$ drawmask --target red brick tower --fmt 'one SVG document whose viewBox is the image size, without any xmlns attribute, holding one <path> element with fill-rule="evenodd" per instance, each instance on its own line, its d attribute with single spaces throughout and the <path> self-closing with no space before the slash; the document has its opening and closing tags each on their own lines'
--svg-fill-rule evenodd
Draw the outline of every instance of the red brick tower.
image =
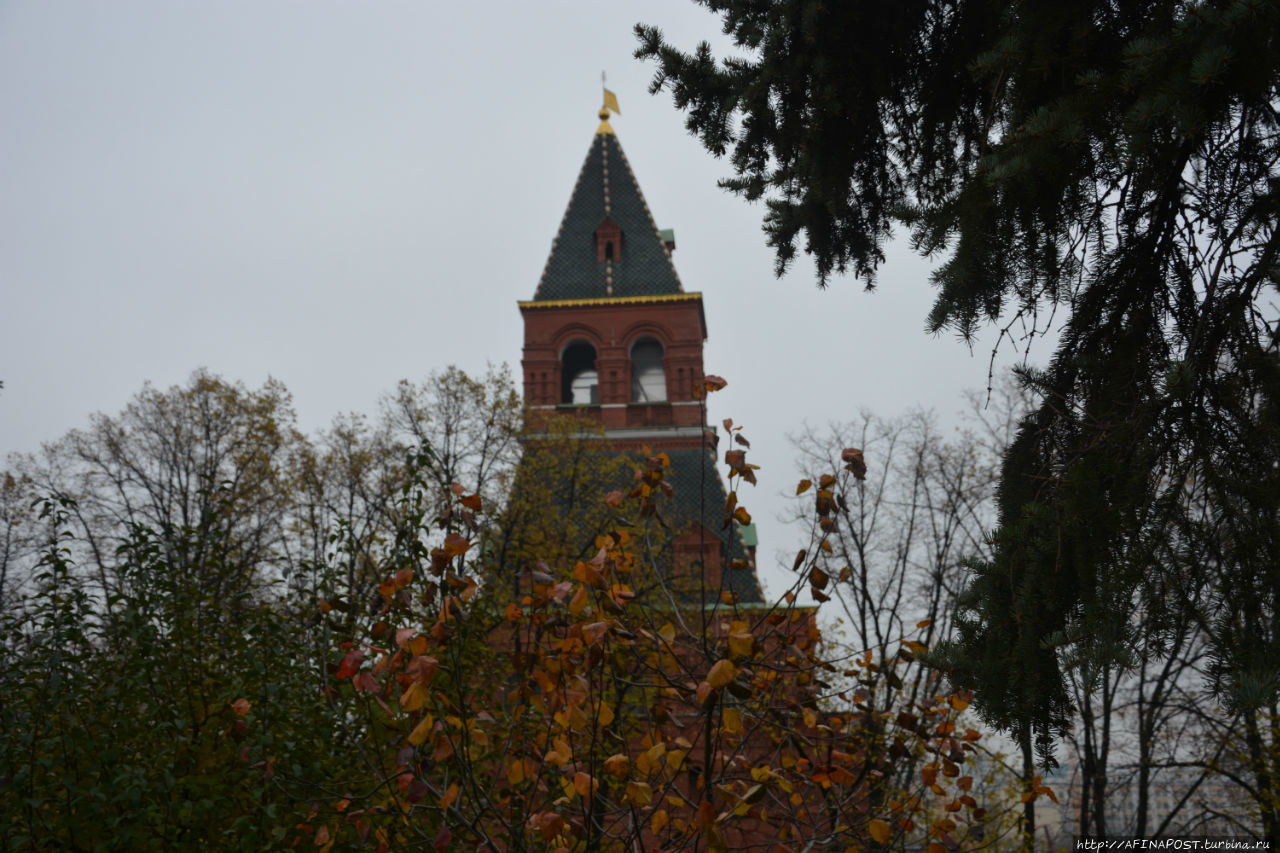
<svg viewBox="0 0 1280 853">
<path fill-rule="evenodd" d="M 738 526 L 722 527 L 726 493 L 715 464 L 716 435 L 692 389 L 703 376 L 703 346 L 707 333 L 701 293 L 684 291 L 672 262 L 674 234 L 657 228 L 604 109 L 533 299 L 519 303 L 525 330 L 522 366 L 525 399 L 535 416 L 540 412 L 572 413 L 601 423 L 612 446 L 620 450 L 650 449 L 667 453 L 673 461 L 668 478 L 675 492 L 665 519 L 670 530 L 672 570 L 678 573 L 701 571 L 705 590 L 732 590 L 743 605 L 764 602 L 753 561 L 748 570 L 729 570 L 734 561 L 751 561 Z"/>
</svg>

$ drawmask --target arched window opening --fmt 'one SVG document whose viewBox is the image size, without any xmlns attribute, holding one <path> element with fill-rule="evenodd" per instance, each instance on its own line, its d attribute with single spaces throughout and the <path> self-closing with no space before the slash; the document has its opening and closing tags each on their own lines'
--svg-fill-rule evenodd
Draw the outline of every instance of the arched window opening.
<svg viewBox="0 0 1280 853">
<path fill-rule="evenodd" d="M 666 401 L 667 397 L 666 379 L 663 364 L 664 351 L 661 343 L 651 338 L 645 338 L 635 343 L 631 351 L 632 381 L 632 401 L 643 403 Z"/>
<path fill-rule="evenodd" d="M 585 341 L 575 341 L 566 348 L 562 357 L 562 387 L 561 402 L 566 404 L 585 405 L 595 405 L 599 403 L 598 380 L 595 348 Z"/>
</svg>

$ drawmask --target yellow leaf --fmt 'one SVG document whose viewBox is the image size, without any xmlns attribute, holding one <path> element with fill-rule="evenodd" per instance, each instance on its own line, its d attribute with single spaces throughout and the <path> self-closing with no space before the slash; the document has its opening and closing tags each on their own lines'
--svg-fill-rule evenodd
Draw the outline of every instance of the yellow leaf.
<svg viewBox="0 0 1280 853">
<path fill-rule="evenodd" d="M 419 709 L 430 695 L 429 690 L 420 683 L 415 681 L 402 695 L 400 699 L 400 704 L 403 711 L 407 712 L 411 712 Z"/>
<path fill-rule="evenodd" d="M 524 780 L 524 766 L 522 760 L 517 760 L 509 764 L 506 770 L 507 779 L 512 784 L 518 784 Z"/>
<path fill-rule="evenodd" d="M 407 740 L 414 746 L 420 746 L 427 739 L 434 724 L 434 721 L 431 715 L 426 715 L 415 727 L 409 735 Z"/>
<path fill-rule="evenodd" d="M 648 806 L 652 801 L 652 788 L 646 783 L 632 781 L 627 783 L 626 788 L 626 797 L 629 803 L 635 806 Z"/>
<path fill-rule="evenodd" d="M 802 479 L 797 485 L 795 494 L 798 495 L 802 494 L 810 488 L 812 487 L 813 483 L 808 479 Z"/>
<path fill-rule="evenodd" d="M 883 820 L 879 819 L 874 819 L 869 822 L 868 827 L 869 833 L 876 842 L 882 844 L 887 843 L 891 834 L 891 830 L 889 824 Z"/>
<path fill-rule="evenodd" d="M 729 659 L 721 659 L 714 664 L 708 673 L 706 679 L 708 684 L 714 689 L 718 689 L 722 688 L 731 682 L 737 676 L 737 668 Z"/>
<path fill-rule="evenodd" d="M 624 779 L 628 774 L 630 762 L 626 755 L 619 753 L 607 758 L 604 763 L 604 768 L 606 772 L 618 779 Z"/>
<path fill-rule="evenodd" d="M 739 734 L 743 731 L 742 722 L 742 715 L 738 708 L 729 707 L 724 709 L 722 717 L 725 731 L 731 734 Z"/>
<path fill-rule="evenodd" d="M 675 639 L 676 633 L 674 625 L 670 623 L 667 623 L 659 629 L 658 634 L 667 644 L 672 644 Z"/>
<path fill-rule="evenodd" d="M 651 832 L 656 835 L 660 833 L 662 829 L 666 827 L 669 822 L 669 815 L 665 809 L 659 809 L 653 813 L 651 821 Z"/>
</svg>

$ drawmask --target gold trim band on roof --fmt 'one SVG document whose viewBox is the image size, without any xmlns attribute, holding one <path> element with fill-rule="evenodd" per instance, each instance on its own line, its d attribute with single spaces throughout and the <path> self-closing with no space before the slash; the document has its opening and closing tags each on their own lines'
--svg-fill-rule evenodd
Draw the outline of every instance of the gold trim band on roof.
<svg viewBox="0 0 1280 853">
<path fill-rule="evenodd" d="M 532 308 L 583 307 L 605 305 L 652 303 L 691 301 L 701 301 L 701 292 L 646 295 L 568 299 L 517 301 L 520 309 Z"/>
</svg>

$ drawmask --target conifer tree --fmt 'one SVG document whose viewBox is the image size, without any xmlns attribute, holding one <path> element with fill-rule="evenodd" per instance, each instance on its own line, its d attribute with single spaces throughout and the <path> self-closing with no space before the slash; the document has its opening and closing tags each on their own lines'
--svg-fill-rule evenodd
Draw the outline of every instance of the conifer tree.
<svg viewBox="0 0 1280 853">
<path fill-rule="evenodd" d="M 1059 320 L 1057 347 L 1047 368 L 1023 376 L 1041 399 L 1004 463 L 997 555 L 974 573 L 960 645 L 952 649 L 955 677 L 973 682 L 990 718 L 1018 731 L 1050 735 L 1067 723 L 1064 673 L 1124 662 L 1131 631 L 1156 632 L 1159 622 L 1131 625 L 1131 613 L 1176 614 L 1207 626 L 1219 661 L 1221 692 L 1252 719 L 1252 790 L 1267 832 L 1276 833 L 1273 746 L 1262 733 L 1274 723 L 1278 684 L 1258 671 L 1256 654 L 1274 655 L 1280 578 L 1273 559 L 1256 559 L 1280 526 L 1274 502 L 1277 345 L 1276 290 L 1280 276 L 1280 6 L 1258 0 L 1047 3 L 917 0 L 887 4 L 834 4 L 808 0 L 706 0 L 742 52 L 717 62 L 706 43 L 685 54 L 653 27 L 638 26 L 639 56 L 656 63 L 653 91 L 667 90 L 710 152 L 730 158 L 735 174 L 722 185 L 766 206 L 764 226 L 781 274 L 804 246 L 824 287 L 835 274 L 852 273 L 872 286 L 894 228 L 906 229 L 916 250 L 940 258 L 928 328 L 971 336 L 984 325 L 1042 333 Z"/>
</svg>

